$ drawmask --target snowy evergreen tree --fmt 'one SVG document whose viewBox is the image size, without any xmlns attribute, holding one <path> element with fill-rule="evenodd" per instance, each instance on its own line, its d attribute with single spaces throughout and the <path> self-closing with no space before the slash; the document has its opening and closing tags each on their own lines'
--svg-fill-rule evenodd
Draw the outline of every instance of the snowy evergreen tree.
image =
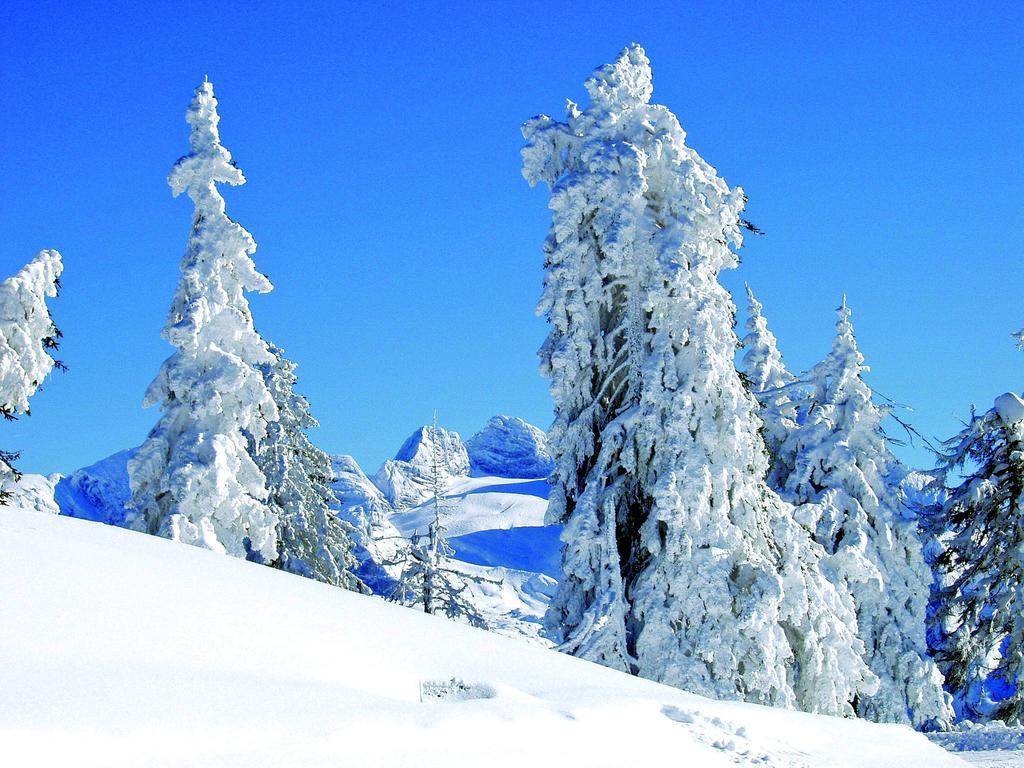
<svg viewBox="0 0 1024 768">
<path fill-rule="evenodd" d="M 312 417 L 307 399 L 293 392 L 297 380 L 294 363 L 284 358 L 281 350 L 270 344 L 273 362 L 258 365 L 278 411 L 278 419 L 267 424 L 265 438 L 253 446 L 256 462 L 265 477 L 269 493 L 268 504 L 278 518 L 278 553 L 272 564 L 284 570 L 337 586 L 359 588 L 359 582 L 350 571 L 356 564 L 347 525 L 338 518 L 334 508 L 339 503 L 330 486 L 333 478 L 331 457 L 313 444 L 305 430 L 318 426 L 318 422 Z M 259 553 L 252 553 L 251 559 L 265 561 Z"/>
<path fill-rule="evenodd" d="M 797 413 L 789 395 L 783 388 L 795 380 L 783 363 L 775 335 L 771 332 L 763 312 L 763 305 L 756 298 L 750 287 L 746 285 L 748 304 L 747 334 L 741 343 L 745 350 L 742 360 L 744 378 L 760 404 L 759 414 L 764 424 L 763 436 L 769 457 L 770 468 L 768 478 L 770 486 L 778 488 L 776 480 L 777 466 L 780 462 L 780 449 L 796 425 Z"/>
<path fill-rule="evenodd" d="M 634 44 L 586 81 L 591 103 L 584 111 L 569 101 L 565 123 L 541 115 L 525 123 L 524 175 L 531 184 L 546 183 L 551 189 L 552 226 L 546 242 L 545 287 L 538 309 L 552 326 L 540 353 L 542 372 L 550 378 L 556 417 L 548 438 L 555 461 L 548 521 L 564 524 L 561 581 L 546 618 L 548 630 L 566 652 L 706 695 L 848 715 L 856 692 L 872 688 L 849 608 L 818 568 L 820 549 L 766 484 L 767 460 L 753 400 L 735 367 L 734 305 L 717 278 L 722 269 L 736 267 L 744 196 L 685 144 L 685 133 L 669 109 L 651 104 L 651 70 L 644 51 Z"/>
<path fill-rule="evenodd" d="M 876 721 L 897 722 L 927 729 L 947 726 L 952 716 L 942 688 L 942 677 L 928 653 L 925 630 L 930 572 L 924 561 L 916 517 L 903 505 L 901 483 L 906 473 L 888 447 L 882 424 L 887 411 L 873 403 L 873 393 L 862 375 L 869 370 L 858 348 L 844 295 L 831 352 L 806 378 L 809 402 L 800 403 L 801 423 L 790 434 L 781 451 L 793 459 L 790 474 L 781 478 L 785 498 L 798 506 L 797 517 L 813 526 L 816 539 L 830 556 L 822 565 L 837 587 L 850 592 L 856 609 L 859 634 L 865 646 L 865 660 L 881 684 L 874 695 L 861 694 L 856 701 L 857 715 Z"/>
<path fill-rule="evenodd" d="M 248 452 L 264 438 L 267 423 L 277 420 L 276 404 L 257 366 L 275 361 L 267 346 L 255 330 L 245 292 L 272 290 L 269 280 L 257 271 L 250 255 L 257 246 L 249 233 L 227 216 L 217 183 L 242 184 L 246 179 L 219 141 L 217 104 L 211 83 L 200 84 L 186 116 L 191 127 L 190 152 L 176 163 L 167 179 L 175 196 L 187 191 L 195 206 L 191 235 L 181 265 L 182 274 L 162 336 L 177 349 L 164 363 L 146 394 L 144 405 L 162 404 L 162 417 L 128 463 L 132 496 L 128 523 L 137 529 L 240 557 L 254 551 L 267 562 L 277 557 L 277 518 L 267 501 L 266 480 Z"/>
<path fill-rule="evenodd" d="M 930 634 L 938 663 L 944 674 L 959 717 L 975 721 L 994 719 L 1020 724 L 1024 721 L 1024 492 L 1024 402 L 1013 392 L 998 397 L 994 408 L 980 416 L 974 414 L 962 433 L 946 442 L 939 469 L 940 476 L 960 475 L 963 479 L 933 511 L 942 550 L 936 559 L 937 579 L 936 609 L 930 619 Z"/>
<path fill-rule="evenodd" d="M 397 560 L 402 566 L 398 584 L 392 597 L 403 604 L 414 607 L 419 606 L 425 613 L 445 615 L 452 619 L 463 620 L 476 627 L 487 628 L 487 623 L 484 617 L 467 598 L 467 579 L 482 582 L 490 580 L 462 573 L 452 568 L 450 561 L 455 552 L 446 539 L 444 519 L 448 512 L 444 487 L 448 477 L 447 470 L 450 460 L 444 455 L 445 433 L 437 427 L 436 418 L 433 427 L 425 427 L 429 432 L 427 443 L 431 453 L 424 480 L 428 484 L 432 517 L 425 532 L 418 532 L 412 536 L 410 546 L 402 548 Z"/>
<path fill-rule="evenodd" d="M 44 250 L 12 277 L 0 282 L 0 415 L 9 420 L 30 412 L 29 400 L 54 367 L 63 368 L 63 364 L 53 358 L 51 353 L 58 348 L 61 335 L 53 321 L 45 299 L 56 297 L 59 289 L 59 278 L 63 268 L 60 254 L 54 250 Z M 15 481 L 21 476 L 12 464 L 19 458 L 17 452 L 0 450 L 0 489 L 8 482 Z M 9 499 L 9 492 L 0 490 L 0 505 Z"/>
</svg>

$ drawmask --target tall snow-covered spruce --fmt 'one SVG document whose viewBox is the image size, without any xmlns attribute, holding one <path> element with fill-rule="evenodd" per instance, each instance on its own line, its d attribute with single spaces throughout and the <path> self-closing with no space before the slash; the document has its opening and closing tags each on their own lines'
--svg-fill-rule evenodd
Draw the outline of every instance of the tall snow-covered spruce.
<svg viewBox="0 0 1024 768">
<path fill-rule="evenodd" d="M 850 607 L 819 570 L 820 549 L 766 484 L 767 462 L 754 402 L 735 367 L 734 305 L 717 278 L 721 269 L 736 267 L 744 196 L 685 144 L 685 133 L 670 110 L 651 103 L 651 69 L 644 51 L 634 44 L 586 81 L 591 103 L 583 111 L 569 101 L 565 123 L 541 115 L 525 123 L 524 175 L 531 184 L 546 183 L 551 189 L 552 226 L 546 242 L 545 286 L 539 308 L 552 326 L 540 353 L 542 372 L 550 378 L 556 417 L 548 438 L 556 462 L 548 520 L 564 524 L 561 582 L 545 621 L 566 652 L 703 694 L 847 715 L 857 691 L 872 688 Z"/>
<path fill-rule="evenodd" d="M 60 276 L 63 268 L 60 254 L 53 249 L 40 252 L 15 275 L 0 282 L 0 415 L 9 420 L 30 412 L 29 400 L 55 366 L 62 367 L 51 355 L 57 349 L 61 335 L 51 317 L 46 300 L 57 296 Z M 20 476 L 13 464 L 18 456 L 17 452 L 0 450 L 0 503 L 6 502 L 10 494 L 2 488 L 7 483 L 17 480 Z"/>
<path fill-rule="evenodd" d="M 930 636 L 959 717 L 975 721 L 994 719 L 1024 724 L 1024 401 L 1013 392 L 1000 395 L 991 411 L 973 416 L 960 434 L 946 442 L 939 474 L 963 478 L 933 510 L 941 551 L 935 563 L 938 577 L 934 612 L 930 618 Z"/>
<path fill-rule="evenodd" d="M 257 247 L 249 232 L 228 217 L 217 183 L 244 184 L 245 178 L 219 140 L 217 103 L 211 82 L 199 85 L 185 119 L 191 125 L 190 152 L 175 163 L 167 179 L 175 196 L 187 191 L 195 206 L 191 233 L 181 265 L 182 274 L 162 336 L 177 349 L 163 364 L 145 396 L 144 405 L 162 404 L 162 417 L 128 464 L 132 495 L 128 523 L 137 529 L 240 557 L 254 551 L 268 563 L 277 556 L 277 517 L 267 502 L 266 479 L 249 453 L 265 436 L 267 422 L 277 420 L 277 407 L 258 366 L 273 364 L 275 358 L 254 328 L 246 291 L 268 292 L 273 286 L 256 268 L 250 255 Z"/>
<path fill-rule="evenodd" d="M 952 715 L 942 688 L 943 679 L 928 651 L 924 630 L 931 576 L 923 556 L 917 518 L 903 503 L 901 483 L 907 473 L 889 449 L 882 425 L 887 411 L 873 402 L 873 393 L 862 375 L 869 370 L 859 350 L 844 295 L 830 354 L 790 389 L 800 413 L 800 425 L 791 431 L 780 452 L 792 463 L 777 468 L 784 498 L 797 506 L 797 518 L 814 527 L 816 539 L 829 555 L 822 565 L 839 590 L 848 590 L 856 607 L 859 635 L 865 646 L 865 660 L 880 682 L 877 692 L 858 696 L 856 714 L 871 720 L 902 723 L 928 729 L 948 726 Z M 802 398 L 795 394 L 801 388 L 807 390 Z"/>
<path fill-rule="evenodd" d="M 331 487 L 333 473 L 331 457 L 311 442 L 305 430 L 319 425 L 311 414 L 308 401 L 293 390 L 296 382 L 295 364 L 283 357 L 282 350 L 270 345 L 273 361 L 258 365 L 276 406 L 280 418 L 268 424 L 265 437 L 256 446 L 256 462 L 265 476 L 269 492 L 268 503 L 278 518 L 278 553 L 273 565 L 288 571 L 337 586 L 356 588 L 359 583 L 350 570 L 356 567 L 352 541 L 347 530 L 348 526 L 337 515 L 338 500 Z M 263 560 L 260 555 L 254 553 L 254 559 Z"/>
</svg>

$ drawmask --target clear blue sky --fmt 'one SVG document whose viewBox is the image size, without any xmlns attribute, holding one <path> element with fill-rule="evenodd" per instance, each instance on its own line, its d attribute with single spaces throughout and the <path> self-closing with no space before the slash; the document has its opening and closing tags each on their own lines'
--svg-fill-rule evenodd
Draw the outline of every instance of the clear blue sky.
<svg viewBox="0 0 1024 768">
<path fill-rule="evenodd" d="M 183 115 L 196 85 L 208 74 L 220 98 L 222 137 L 250 181 L 226 192 L 229 211 L 260 243 L 255 259 L 277 288 L 252 302 L 258 329 L 299 363 L 300 386 L 323 424 L 314 437 L 328 451 L 352 453 L 372 473 L 436 407 L 442 422 L 468 436 L 496 412 L 516 414 L 546 428 L 552 407 L 534 357 L 546 330 L 533 311 L 540 288 L 547 193 L 527 186 L 519 173 L 520 122 L 541 111 L 560 115 L 565 97 L 582 100 L 586 75 L 634 39 L 646 47 L 655 71 L 655 99 L 677 112 L 693 147 L 750 196 L 749 217 L 768 234 L 750 241 L 740 269 L 724 277 L 734 294 L 747 279 L 757 290 L 792 369 L 807 367 L 828 351 L 839 295 L 847 290 L 875 388 L 916 408 L 909 418 L 927 435 L 948 435 L 971 405 L 1023 386 L 1024 353 L 1014 351 L 1009 332 L 1023 325 L 1024 102 L 1021 3 L 502 3 L 316 4 L 185 3 L 79 4 L 9 0 L 0 23 L 0 273 L 10 275 L 41 248 L 58 248 L 65 257 L 64 293 L 54 305 L 69 373 L 53 376 L 33 402 L 33 416 L 1 427 L 3 448 L 22 450 L 25 471 L 68 471 L 140 442 L 159 414 L 141 409 L 142 393 L 171 348 L 159 338 L 189 228 L 191 202 L 172 198 L 164 177 L 188 144 Z"/>
</svg>

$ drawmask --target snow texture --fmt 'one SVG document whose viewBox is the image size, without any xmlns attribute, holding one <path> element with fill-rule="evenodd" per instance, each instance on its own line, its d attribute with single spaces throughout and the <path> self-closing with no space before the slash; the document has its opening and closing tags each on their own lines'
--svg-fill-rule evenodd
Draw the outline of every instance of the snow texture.
<svg viewBox="0 0 1024 768">
<path fill-rule="evenodd" d="M 565 123 L 541 115 L 524 124 L 523 174 L 531 184 L 545 183 L 551 190 L 552 225 L 545 246 L 545 287 L 538 309 L 550 322 L 550 333 L 540 352 L 542 372 L 550 378 L 556 418 L 547 436 L 555 462 L 548 522 L 564 523 L 561 582 L 546 619 L 550 631 L 571 654 L 707 695 L 848 715 L 851 701 L 870 681 L 852 626 L 853 614 L 817 566 L 821 551 L 765 482 L 768 466 L 753 399 L 735 368 L 734 304 L 717 279 L 721 269 L 736 267 L 744 194 L 730 186 L 685 142 L 686 134 L 668 108 L 652 104 L 651 66 L 642 48 L 633 44 L 614 63 L 598 68 L 586 83 L 591 103 L 584 109 L 569 101 Z"/>
<path fill-rule="evenodd" d="M 764 768 L 954 768 L 962 762 L 908 729 L 709 700 L 542 649 L 286 573 L 122 529 L 62 517 L 0 507 L 0 546 L 6 554 L 0 582 L 5 608 L 0 613 L 0 741 L 8 765 L 97 767 L 339 766 L 449 768 L 486 764 L 495 768 L 634 765 L 760 766 Z M 477 696 L 421 701 L 421 689 L 455 679 Z"/>
<path fill-rule="evenodd" d="M 482 475 L 512 478 L 535 478 L 547 477 L 552 471 L 554 463 L 547 446 L 545 432 L 519 418 L 499 415 L 491 418 L 486 426 L 465 444 L 473 472 Z"/>
<path fill-rule="evenodd" d="M 1007 392 L 995 399 L 994 407 L 999 416 L 1008 427 L 1024 419 L 1024 400 L 1014 392 Z"/>
<path fill-rule="evenodd" d="M 268 563 L 277 556 L 277 517 L 267 504 L 266 480 L 249 453 L 265 435 L 267 422 L 277 420 L 277 409 L 258 366 L 275 360 L 255 329 L 245 292 L 272 290 L 269 280 L 257 271 L 251 255 L 257 247 L 251 235 L 227 216 L 217 183 L 242 184 L 246 179 L 219 140 L 217 103 L 211 82 L 200 84 L 186 116 L 191 127 L 190 152 L 175 164 L 167 179 L 175 196 L 187 191 L 195 206 L 191 232 L 181 266 L 181 277 L 162 336 L 176 349 L 164 363 L 145 396 L 145 405 L 161 404 L 162 417 L 128 463 L 132 495 L 128 524 L 139 530 L 240 557 L 255 552 Z"/>
</svg>

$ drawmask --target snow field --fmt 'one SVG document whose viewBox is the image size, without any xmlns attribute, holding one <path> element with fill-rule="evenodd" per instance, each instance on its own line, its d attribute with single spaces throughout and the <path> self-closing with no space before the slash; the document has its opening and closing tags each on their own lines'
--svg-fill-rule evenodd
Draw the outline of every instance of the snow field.
<svg viewBox="0 0 1024 768">
<path fill-rule="evenodd" d="M 911 730 L 704 699 L 550 651 L 250 563 L 130 531 L 37 512 L 0 508 L 0 543 L 7 555 L 0 579 L 5 608 L 0 615 L 0 739 L 11 765 L 142 766 L 297 765 L 438 766 L 657 765 L 667 760 L 680 765 L 887 766 L 939 768 L 964 764 Z M 420 702 L 421 684 L 454 679 L 494 693 L 488 698 Z"/>
</svg>

